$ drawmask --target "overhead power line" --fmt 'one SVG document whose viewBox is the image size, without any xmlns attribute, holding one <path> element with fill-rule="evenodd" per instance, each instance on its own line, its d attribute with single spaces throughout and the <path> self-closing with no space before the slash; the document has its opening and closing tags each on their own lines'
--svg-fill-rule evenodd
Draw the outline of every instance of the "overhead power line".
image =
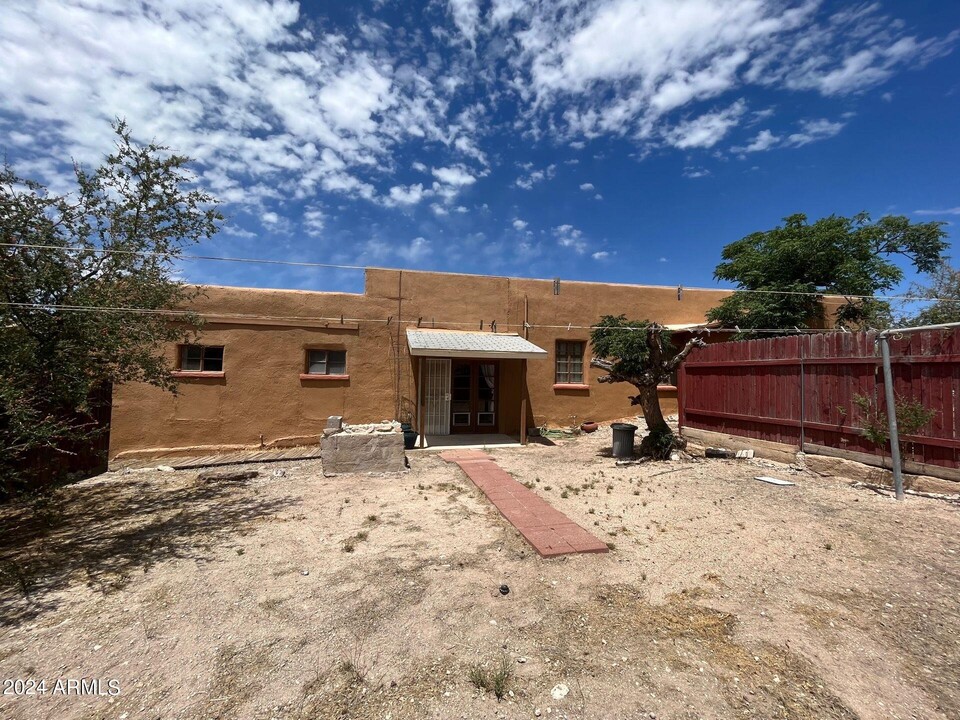
<svg viewBox="0 0 960 720">
<path fill-rule="evenodd" d="M 960 298 L 920 298 L 904 295 L 866 295 L 832 292 L 787 291 L 783 290 L 713 288 L 687 287 L 683 290 L 727 291 L 732 292 L 788 296 L 825 297 L 842 297 L 848 299 L 894 301 L 929 302 L 960 303 Z M 213 261 L 332 269 L 355 270 L 380 269 L 402 271 L 400 268 L 378 268 L 367 266 L 301 261 L 293 261 L 262 258 L 243 258 L 223 256 L 193 255 L 176 255 L 171 259 Z M 33 249 L 78 252 L 90 252 L 100 254 L 120 254 L 149 257 L 154 256 L 164 256 L 168 254 L 152 251 L 138 251 L 121 249 L 15 243 L 0 243 L 0 247 L 7 247 L 17 249 Z"/>
<path fill-rule="evenodd" d="M 170 259 L 220 261 L 240 263 L 267 264 L 290 266 L 353 270 L 366 270 L 367 266 L 361 266 L 301 261 L 293 261 L 257 258 L 246 258 L 200 255 L 189 255 L 177 254 Z M 165 256 L 169 254 L 151 251 L 138 251 L 121 249 L 47 245 L 12 243 L 0 243 L 0 247 L 6 247 L 28 249 L 55 250 L 77 252 L 90 252 L 98 254 L 120 254 L 149 257 L 154 256 Z"/>
</svg>

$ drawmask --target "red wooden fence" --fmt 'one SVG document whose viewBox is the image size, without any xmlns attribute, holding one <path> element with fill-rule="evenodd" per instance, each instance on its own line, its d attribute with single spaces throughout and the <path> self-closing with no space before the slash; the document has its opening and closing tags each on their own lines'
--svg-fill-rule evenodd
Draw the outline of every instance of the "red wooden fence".
<svg viewBox="0 0 960 720">
<path fill-rule="evenodd" d="M 805 443 L 876 455 L 888 455 L 887 449 L 876 447 L 862 435 L 863 412 L 854 401 L 855 395 L 866 396 L 885 413 L 882 366 L 874 333 L 830 333 L 714 344 L 693 352 L 679 373 L 680 422 L 683 426 L 787 444 L 801 448 Z M 957 405 L 960 393 L 960 330 L 930 331 L 892 337 L 890 345 L 895 394 L 905 400 L 918 400 L 936 413 L 932 420 L 913 436 L 901 436 L 906 460 L 960 469 L 960 419 Z"/>
</svg>

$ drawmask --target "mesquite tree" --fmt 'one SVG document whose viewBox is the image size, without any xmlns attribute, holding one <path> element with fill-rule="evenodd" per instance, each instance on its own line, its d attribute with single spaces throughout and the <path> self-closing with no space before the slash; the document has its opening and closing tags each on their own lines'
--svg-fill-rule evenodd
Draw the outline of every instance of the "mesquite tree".
<svg viewBox="0 0 960 720">
<path fill-rule="evenodd" d="M 664 419 L 660 406 L 657 386 L 668 382 L 671 374 L 677 370 L 693 349 L 706 345 L 700 338 L 692 338 L 678 351 L 672 344 L 670 331 L 660 324 L 647 321 L 630 321 L 624 316 L 608 316 L 603 317 L 590 335 L 594 356 L 590 365 L 604 370 L 609 374 L 598 379 L 602 383 L 628 382 L 637 388 L 638 394 L 630 397 L 631 405 L 641 405 L 649 433 L 641 442 L 640 455 L 666 459 L 672 450 L 683 446 L 682 441 L 674 435 Z"/>
<path fill-rule="evenodd" d="M 890 308 L 888 302 L 869 297 L 893 289 L 904 279 L 904 271 L 892 258 L 907 259 L 920 273 L 937 270 L 948 247 L 942 222 L 915 223 L 903 216 L 887 216 L 873 222 L 865 212 L 849 218 L 832 216 L 810 223 L 804 213 L 786 217 L 783 225 L 767 231 L 753 233 L 724 247 L 721 262 L 714 271 L 715 279 L 737 283 L 738 289 L 707 313 L 708 320 L 722 322 L 726 327 L 792 329 L 823 325 L 825 321 L 823 299 L 825 295 L 843 296 L 846 300 L 837 308 L 834 320 L 838 327 L 887 327 L 890 321 Z"/>
<path fill-rule="evenodd" d="M 64 451 L 65 444 L 82 442 L 98 429 L 91 424 L 89 401 L 97 388 L 115 383 L 139 381 L 174 390 L 172 368 L 161 351 L 164 344 L 192 338 L 190 323 L 172 323 L 164 311 L 186 305 L 199 291 L 176 279 L 173 264 L 184 246 L 214 235 L 221 216 L 212 197 L 193 186 L 194 178 L 187 170 L 189 159 L 154 143 L 137 145 L 124 122 L 115 125 L 116 149 L 93 171 L 75 166 L 76 191 L 63 195 L 52 193 L 38 183 L 19 177 L 10 166 L 0 166 L 0 497 L 31 483 L 29 468 Z"/>
</svg>

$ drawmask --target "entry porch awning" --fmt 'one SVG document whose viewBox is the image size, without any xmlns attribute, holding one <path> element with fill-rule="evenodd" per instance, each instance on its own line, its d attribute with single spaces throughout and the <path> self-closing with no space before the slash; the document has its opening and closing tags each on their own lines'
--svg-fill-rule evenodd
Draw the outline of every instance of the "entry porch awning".
<svg viewBox="0 0 960 720">
<path fill-rule="evenodd" d="M 547 351 L 514 333 L 479 332 L 410 328 L 406 330 L 410 354 L 414 356 L 507 359 L 539 359 L 547 357 Z"/>
</svg>

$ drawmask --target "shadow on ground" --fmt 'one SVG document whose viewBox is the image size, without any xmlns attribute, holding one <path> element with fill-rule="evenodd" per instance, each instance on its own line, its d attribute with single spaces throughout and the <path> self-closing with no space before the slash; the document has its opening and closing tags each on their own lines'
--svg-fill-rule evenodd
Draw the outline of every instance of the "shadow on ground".
<svg viewBox="0 0 960 720">
<path fill-rule="evenodd" d="M 0 508 L 0 625 L 14 625 L 56 608 L 60 602 L 58 593 L 73 584 L 84 583 L 106 594 L 124 588 L 133 572 L 148 572 L 152 565 L 171 559 L 209 559 L 224 541 L 224 534 L 242 533 L 256 519 L 270 515 L 300 500 L 292 497 L 266 499 L 236 486 L 194 483 L 192 477 L 181 486 L 179 477 L 171 481 L 120 481 L 67 486 L 45 497 Z"/>
</svg>

